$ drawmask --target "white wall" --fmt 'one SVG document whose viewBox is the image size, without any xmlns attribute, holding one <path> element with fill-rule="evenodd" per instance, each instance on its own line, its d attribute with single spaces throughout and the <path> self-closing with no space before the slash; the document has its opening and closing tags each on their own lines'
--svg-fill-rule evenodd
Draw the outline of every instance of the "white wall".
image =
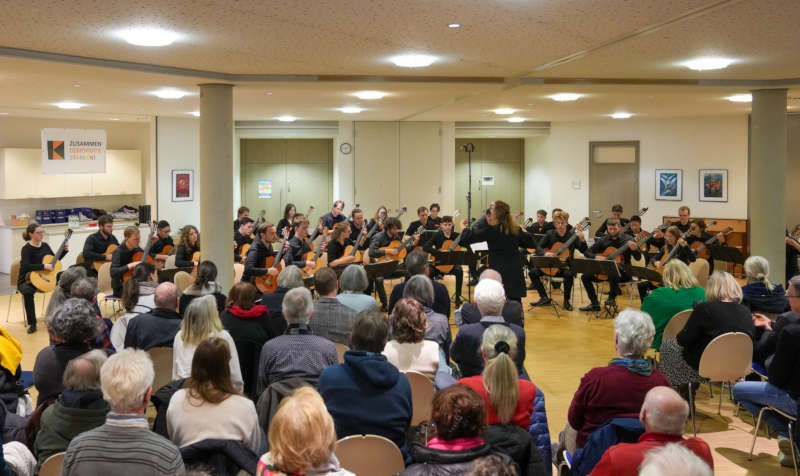
<svg viewBox="0 0 800 476">
<path fill-rule="evenodd" d="M 192 118 L 182 118 L 158 117 L 156 125 L 157 138 L 156 151 L 157 157 L 158 197 L 157 218 L 154 211 L 154 218 L 169 221 L 174 231 L 185 225 L 192 224 L 199 227 L 200 223 L 199 194 L 200 193 L 198 172 L 199 166 L 199 120 Z M 172 202 L 171 173 L 172 169 L 194 169 L 194 182 L 195 192 L 193 201 Z"/>
</svg>

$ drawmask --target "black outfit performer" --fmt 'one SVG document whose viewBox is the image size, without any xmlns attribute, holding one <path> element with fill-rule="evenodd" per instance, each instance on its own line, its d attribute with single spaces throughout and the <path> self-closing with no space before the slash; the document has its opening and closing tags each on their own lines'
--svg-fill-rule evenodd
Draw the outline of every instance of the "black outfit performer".
<svg viewBox="0 0 800 476">
<path fill-rule="evenodd" d="M 234 233 L 234 242 L 236 242 L 236 246 L 234 250 L 234 261 L 238 263 L 244 261 L 244 258 L 240 255 L 242 247 L 246 244 L 252 244 L 254 240 L 250 235 L 242 235 L 237 229 Z"/>
<path fill-rule="evenodd" d="M 268 272 L 268 268 L 265 267 L 267 258 L 277 254 L 269 243 L 265 244 L 260 238 L 256 238 L 253 242 L 246 256 L 242 281 L 250 281 L 257 276 L 262 276 Z"/>
<path fill-rule="evenodd" d="M 47 243 L 43 242 L 37 247 L 28 242 L 22 247 L 19 273 L 17 287 L 23 297 L 24 307 L 30 334 L 36 330 L 36 315 L 34 295 L 38 290 L 28 279 L 28 274 L 32 271 L 40 271 L 45 269 L 42 261 L 45 256 L 55 254 Z M 60 256 L 56 257 L 59 261 L 68 252 L 64 250 Z"/>
<path fill-rule="evenodd" d="M 557 228 L 547 232 L 542 240 L 538 243 L 536 255 L 542 256 L 557 243 L 566 243 L 575 233 L 571 230 L 566 230 L 563 236 L 559 235 Z M 550 298 L 548 298 L 546 291 L 540 277 L 544 274 L 539 268 L 533 267 L 530 275 L 532 287 L 539 293 L 540 300 L 532 305 L 540 306 L 550 304 Z M 570 302 L 572 288 L 574 283 L 574 273 L 569 269 L 561 269 L 555 276 L 562 277 L 564 282 L 564 308 L 569 311 L 573 309 Z M 585 254 L 588 248 L 588 246 L 584 240 L 576 239 L 568 248 L 569 252 L 568 261 L 573 259 L 575 248 Z"/>
<path fill-rule="evenodd" d="M 588 258 L 593 258 L 610 247 L 614 247 L 618 249 L 623 246 L 626 246 L 625 251 L 622 253 L 624 264 L 630 264 L 631 258 L 641 259 L 641 250 L 637 247 L 633 250 L 625 245 L 634 238 L 626 234 L 620 232 L 614 237 L 613 238 L 609 233 L 597 239 L 591 248 L 584 253 Z M 593 283 L 598 281 L 596 276 L 583 274 L 581 278 L 583 285 L 592 304 L 579 309 L 583 311 L 595 311 L 600 309 L 598 298 Z M 618 282 L 623 281 L 627 281 L 631 279 L 626 273 L 622 273 L 622 277 L 610 276 L 608 278 L 610 284 L 609 301 L 614 302 L 617 295 L 621 293 Z"/>
<path fill-rule="evenodd" d="M 603 236 L 607 234 L 607 222 L 610 218 L 606 218 L 600 226 L 595 232 L 595 237 L 599 237 Z M 626 218 L 620 217 L 619 220 L 621 229 L 625 229 L 630 221 Z"/>
<path fill-rule="evenodd" d="M 691 226 L 692 220 L 689 220 L 685 226 L 679 220 L 671 222 L 665 225 L 665 230 L 670 227 L 674 226 L 678 228 L 682 232 L 680 233 L 685 233 L 689 231 Z M 662 248 L 666 244 L 665 240 L 662 235 L 661 239 L 653 237 L 650 241 L 650 244 L 658 248 Z M 708 235 L 708 239 L 714 236 L 712 235 Z M 689 237 L 687 236 L 686 240 L 688 243 Z M 703 237 L 706 233 L 704 230 Z M 711 270 L 713 273 L 713 268 Z"/>
<path fill-rule="evenodd" d="M 155 259 L 155 256 L 159 254 L 166 254 L 162 252 L 166 246 L 173 246 L 174 251 L 174 244 L 173 240 L 171 236 L 167 236 L 166 238 L 159 238 L 152 244 L 148 254 L 151 258 Z"/>
<path fill-rule="evenodd" d="M 385 226 L 384 230 L 375 234 L 370 242 L 368 254 L 370 258 L 370 262 L 374 262 L 377 258 L 385 256 L 385 251 L 378 249 L 387 246 L 393 241 L 402 239 L 398 230 L 396 237 L 389 237 Z M 383 277 L 376 277 L 373 283 L 370 283 L 370 287 L 375 286 L 379 299 L 381 303 L 382 309 L 388 309 L 388 301 L 385 290 Z"/>
<path fill-rule="evenodd" d="M 532 225 L 526 228 L 529 233 L 535 235 L 542 235 L 546 234 L 549 230 L 554 230 L 555 228 L 552 222 L 545 221 L 542 225 L 538 221 L 534 221 Z"/>
<path fill-rule="evenodd" d="M 175 255 L 176 253 L 175 266 L 178 268 L 194 268 L 194 263 L 192 259 L 194 253 L 200 250 L 195 247 L 187 247 L 182 243 L 177 246 Z"/>
<path fill-rule="evenodd" d="M 107 237 L 103 236 L 102 231 L 98 231 L 88 236 L 86 240 L 82 251 L 87 269 L 87 274 L 93 277 L 97 277 L 97 271 L 91 266 L 98 261 L 105 263 L 106 259 L 105 252 L 110 245 L 120 245 L 117 239 L 112 233 Z"/>
<path fill-rule="evenodd" d="M 285 254 L 285 262 L 288 264 L 293 264 L 301 268 L 303 268 L 309 264 L 305 260 L 305 254 L 312 251 L 308 242 L 294 235 L 289 241 L 289 248 Z M 330 246 L 330 241 L 326 247 L 326 248 Z"/>
<path fill-rule="evenodd" d="M 279 221 L 276 227 L 277 232 L 280 236 L 282 234 L 284 229 L 289 228 L 289 238 L 292 238 L 294 235 L 294 227 L 290 220 L 284 217 Z"/>
<path fill-rule="evenodd" d="M 131 263 L 134 254 L 143 250 L 137 246 L 133 249 L 128 249 L 124 243 L 117 248 L 116 248 L 112 254 L 111 267 L 110 266 L 111 283 L 113 291 L 115 297 L 121 297 L 122 295 L 123 276 L 129 269 L 127 265 Z"/>
<path fill-rule="evenodd" d="M 459 234 L 452 229 L 449 237 L 445 235 L 441 227 L 423 246 L 424 251 L 435 256 L 442 250 L 443 243 L 447 240 L 451 240 L 455 241 L 458 238 Z M 463 271 L 462 266 L 458 265 L 453 267 L 452 269 L 448 274 L 455 275 L 456 287 L 455 285 L 456 306 L 460 305 L 463 283 Z M 442 273 L 435 268 L 431 268 L 431 272 L 439 273 Z"/>
<path fill-rule="evenodd" d="M 676 245 L 678 249 L 671 260 L 678 259 L 688 265 L 696 260 L 696 256 L 690 249 L 687 237 L 687 246 Z M 657 287 L 648 281 L 642 281 L 637 284 L 637 286 L 640 298 L 642 301 L 648 295 L 650 291 Z M 671 252 L 672 248 L 665 245 L 651 257 L 653 263 L 658 262 Z"/>
<path fill-rule="evenodd" d="M 323 228 L 326 228 L 330 230 L 334 229 L 335 225 L 348 219 L 341 213 L 334 218 L 333 214 L 330 212 L 323 216 L 323 220 L 322 222 Z"/>
<path fill-rule="evenodd" d="M 347 245 L 342 245 L 337 241 L 332 239 L 327 242 L 326 248 L 327 258 L 327 262 L 330 263 L 342 257 L 344 254 L 345 249 Z"/>
</svg>

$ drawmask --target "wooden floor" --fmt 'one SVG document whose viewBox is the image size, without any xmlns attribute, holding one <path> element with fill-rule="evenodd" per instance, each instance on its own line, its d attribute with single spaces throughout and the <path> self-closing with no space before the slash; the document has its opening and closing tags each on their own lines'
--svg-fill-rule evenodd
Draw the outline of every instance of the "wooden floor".
<svg viewBox="0 0 800 476">
<path fill-rule="evenodd" d="M 545 393 L 547 415 L 552 438 L 556 439 L 559 431 L 566 423 L 567 410 L 581 377 L 592 367 L 605 366 L 614 355 L 613 320 L 587 319 L 587 314 L 578 311 L 566 312 L 562 311 L 558 319 L 551 308 L 539 309 L 530 308 L 529 301 L 538 299 L 534 292 L 529 292 L 529 298 L 524 300 L 526 341 L 526 368 L 533 381 Z M 715 475 L 755 475 L 792 474 L 792 469 L 778 466 L 776 440 L 759 436 L 752 461 L 747 460 L 752 434 L 753 420 L 743 409 L 738 417 L 734 415 L 735 407 L 725 391 L 721 415 L 717 415 L 718 387 L 714 388 L 714 399 L 709 399 L 708 386 L 704 386 L 698 393 L 698 435 L 707 441 L 712 448 L 716 468 Z M 27 370 L 32 369 L 37 352 L 48 343 L 43 321 L 39 323 L 39 331 L 31 336 L 25 333 L 21 296 L 0 296 L 0 323 L 20 341 L 24 349 L 22 366 Z M 584 304 L 585 297 L 576 279 L 575 298 L 573 304 L 576 308 Z M 626 306 L 630 303 L 627 294 L 618 298 L 619 305 Z M 42 314 L 42 295 L 37 295 L 37 310 Z M 452 277 L 448 276 L 445 282 L 452 291 L 453 286 Z M 559 303 L 562 299 L 561 291 L 555 291 L 554 296 Z M 634 308 L 639 306 L 638 299 L 634 299 Z M 691 422 L 686 429 L 691 433 Z"/>
</svg>

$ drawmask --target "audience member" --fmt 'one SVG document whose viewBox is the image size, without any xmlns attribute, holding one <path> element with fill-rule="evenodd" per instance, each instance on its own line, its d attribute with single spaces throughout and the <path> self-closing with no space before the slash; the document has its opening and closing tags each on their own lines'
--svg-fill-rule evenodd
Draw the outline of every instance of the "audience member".
<svg viewBox="0 0 800 476">
<path fill-rule="evenodd" d="M 157 269 L 155 265 L 147 261 L 143 261 L 136 266 L 133 271 L 133 276 L 123 283 L 122 302 L 127 312 L 137 314 L 148 312 L 152 311 L 155 307 L 155 290 L 158 285 L 158 278 Z"/>
<path fill-rule="evenodd" d="M 125 348 L 132 347 L 147 350 L 154 347 L 172 347 L 174 338 L 181 326 L 181 315 L 176 311 L 178 302 L 175 285 L 169 281 L 157 285 L 154 302 L 157 307 L 148 313 L 143 313 L 128 322 L 123 342 Z"/>
<path fill-rule="evenodd" d="M 39 431 L 36 436 L 34 448 L 37 456 L 39 466 L 52 455 L 66 450 L 71 440 L 79 434 L 103 425 L 110 407 L 103 397 L 100 382 L 100 369 L 107 359 L 107 354 L 99 350 L 93 350 L 69 361 L 64 372 L 63 381 L 63 390 L 55 402 L 44 411 L 41 417 Z"/>
<path fill-rule="evenodd" d="M 669 385 L 668 381 L 662 373 L 654 369 L 649 361 L 643 358 L 652 341 L 655 331 L 651 318 L 643 312 L 628 308 L 618 314 L 614 321 L 616 357 L 611 360 L 608 366 L 595 368 L 584 375 L 572 400 L 568 415 L 568 425 L 559 436 L 559 454 L 565 449 L 574 454 L 576 448 L 582 448 L 591 433 L 611 419 L 617 417 L 630 417 L 638 414 L 647 393 L 653 387 Z"/>
<path fill-rule="evenodd" d="M 154 376 L 153 365 L 148 355 L 142 350 L 125 349 L 109 358 L 101 369 L 101 383 L 104 399 L 110 404 L 111 412 L 107 414 L 105 424 L 99 427 L 80 434 L 73 439 L 67 448 L 61 474 L 65 476 L 106 476 L 111 474 L 152 476 L 161 475 L 184 475 L 184 466 L 179 450 L 168 440 L 151 431 L 145 413 L 151 395 Z"/>
<path fill-rule="evenodd" d="M 22 370 L 21 365 L 23 353 L 22 344 L 5 329 L 0 326 L 0 400 L 9 413 L 18 413 L 18 404 L 20 396 L 20 390 L 25 387 L 21 380 L 22 376 Z"/>
<path fill-rule="evenodd" d="M 669 387 L 659 386 L 648 391 L 638 417 L 645 428 L 645 433 L 640 436 L 637 443 L 621 443 L 608 448 L 590 475 L 599 476 L 635 476 L 645 456 L 650 450 L 672 443 L 679 443 L 692 451 L 713 469 L 713 458 L 708 444 L 698 437 L 684 439 L 682 435 L 689 412 L 688 404 L 679 394 Z"/>
<path fill-rule="evenodd" d="M 743 267 L 747 281 L 746 285 L 742 287 L 742 304 L 750 309 L 752 313 L 763 312 L 777 314 L 788 311 L 790 307 L 784 290 L 782 285 L 771 283 L 768 278 L 770 270 L 768 261 L 763 256 L 751 256 L 746 259 Z"/>
<path fill-rule="evenodd" d="M 269 451 L 260 458 L 255 476 L 280 475 L 351 476 L 356 476 L 341 467 L 334 453 L 337 437 L 333 421 L 321 397 L 312 387 L 301 387 L 282 400 L 269 428 Z M 287 298 L 293 290 L 287 293 Z"/>
<path fill-rule="evenodd" d="M 653 449 L 646 454 L 638 473 L 639 476 L 713 476 L 713 470 L 699 457 L 693 452 L 682 444 L 676 443 L 669 443 L 663 446 Z"/>
<path fill-rule="evenodd" d="M 72 284 L 78 280 L 87 276 L 86 268 L 79 266 L 72 266 L 61 273 L 58 279 L 58 284 L 52 293 L 45 313 L 46 319 L 53 314 L 58 307 L 65 301 L 71 297 L 70 290 Z"/>
<path fill-rule="evenodd" d="M 192 362 L 194 353 L 198 345 L 207 338 L 218 337 L 228 343 L 230 357 L 228 362 L 230 369 L 230 376 L 233 386 L 238 393 L 243 391 L 243 383 L 238 356 L 234 342 L 229 332 L 223 329 L 216 307 L 215 298 L 210 294 L 192 300 L 185 311 L 180 330 L 175 334 L 173 350 L 172 380 L 190 377 L 193 366 Z"/>
<path fill-rule="evenodd" d="M 338 438 L 356 434 L 377 434 L 392 440 L 406 456 L 405 436 L 412 417 L 412 402 L 411 389 L 407 378 L 381 354 L 387 342 L 389 326 L 385 316 L 376 309 L 368 309 L 358 314 L 352 330 L 349 350 L 344 354 L 344 363 L 325 368 L 320 376 L 318 388 L 327 408 L 334 420 Z"/>
<path fill-rule="evenodd" d="M 454 321 L 459 328 L 464 324 L 470 324 L 479 322 L 482 318 L 480 312 L 474 303 L 467 302 L 456 311 L 454 317 Z M 503 306 L 501 313 L 506 322 L 524 327 L 524 320 L 522 306 L 519 301 L 511 300 L 506 300 Z M 480 275 L 478 283 L 485 279 L 490 279 L 498 282 L 502 284 L 502 276 L 495 270 L 487 268 Z"/>
<path fill-rule="evenodd" d="M 430 278 L 430 273 L 427 253 L 420 251 L 413 251 L 407 255 L 405 261 L 407 278 L 417 275 L 424 275 Z M 449 318 L 450 312 L 450 302 L 449 293 L 445 285 L 437 281 L 433 281 L 434 295 L 433 303 L 430 307 L 436 312 Z M 392 312 L 395 304 L 402 296 L 407 280 L 394 286 L 390 296 L 388 312 Z"/>
<path fill-rule="evenodd" d="M 94 310 L 87 301 L 77 298 L 69 298 L 59 307 L 47 321 L 47 327 L 53 343 L 40 351 L 37 356 L 33 372 L 35 385 L 38 391 L 37 406 L 48 398 L 55 397 L 63 390 L 63 374 L 68 362 L 74 358 L 89 351 L 91 347 L 86 343 L 92 340 L 100 330 L 99 322 L 96 318 Z"/>
<path fill-rule="evenodd" d="M 668 262 L 663 270 L 663 286 L 654 289 L 644 299 L 641 306 L 641 310 L 649 314 L 653 321 L 656 331 L 651 348 L 659 349 L 661 345 L 662 335 L 665 328 L 672 316 L 682 311 L 692 309 L 695 303 L 705 301 L 705 290 L 699 286 L 698 282 L 691 270 L 684 262 L 678 259 L 673 259 Z"/>
<path fill-rule="evenodd" d="M 96 318 L 99 322 L 99 328 L 98 333 L 90 344 L 93 348 L 104 349 L 114 349 L 110 337 L 114 324 L 109 318 L 103 318 L 97 304 L 97 298 L 98 290 L 95 278 L 80 278 L 71 285 L 70 290 L 70 295 L 75 298 L 83 299 L 89 303 L 94 311 Z"/>
<path fill-rule="evenodd" d="M 289 326 L 284 334 L 267 341 L 261 350 L 258 374 L 257 394 L 261 394 L 266 387 L 279 380 L 295 377 L 304 379 L 313 385 L 317 384 L 319 376 L 324 368 L 338 363 L 338 355 L 332 342 L 322 337 L 313 335 L 309 326 L 309 322 L 313 313 L 313 303 L 310 291 L 304 287 L 299 287 L 288 290 L 282 304 L 283 315 Z"/>
<path fill-rule="evenodd" d="M 440 363 L 440 354 L 439 345 L 434 341 L 424 339 L 427 323 L 427 318 L 422 304 L 412 299 L 402 298 L 395 306 L 390 316 L 392 339 L 385 346 L 382 352 L 389 362 L 395 366 L 402 372 L 414 371 L 422 374 L 433 380 L 438 370 Z"/>
<path fill-rule="evenodd" d="M 422 304 L 426 314 L 427 320 L 427 327 L 425 331 L 425 339 L 435 341 L 444 353 L 445 357 L 445 362 L 449 362 L 449 357 L 450 347 L 452 343 L 452 335 L 449 324 L 449 319 L 444 315 L 436 312 L 431 308 L 434 298 L 433 281 L 428 277 L 424 275 L 415 275 L 407 280 L 403 293 L 403 297 L 413 299 Z"/>
<path fill-rule="evenodd" d="M 222 287 L 215 281 L 217 277 L 217 266 L 211 261 L 206 260 L 201 262 L 197 267 L 197 276 L 193 284 L 184 290 L 180 296 L 178 312 L 183 315 L 191 301 L 200 296 L 213 295 L 215 299 L 216 309 L 221 313 L 225 308 L 226 297 L 223 293 Z"/>
<path fill-rule="evenodd" d="M 475 460 L 470 468 L 465 474 L 465 476 L 519 476 L 520 474 L 518 465 L 506 455 L 502 454 L 492 454 L 479 458 Z"/>
<path fill-rule="evenodd" d="M 464 377 L 469 377 L 480 375 L 483 369 L 484 363 L 480 353 L 483 334 L 487 328 L 493 324 L 501 324 L 509 327 L 517 337 L 517 354 L 515 360 L 519 373 L 523 374 L 523 365 L 525 358 L 525 334 L 523 328 L 517 325 L 508 323 L 500 314 L 506 301 L 503 285 L 499 282 L 492 279 L 482 279 L 476 286 L 474 292 L 475 303 L 482 316 L 480 322 L 463 325 L 459 330 L 453 343 L 451 351 L 451 357 L 459 366 Z"/>
<path fill-rule="evenodd" d="M 295 265 L 288 265 L 281 270 L 277 280 L 277 286 L 274 292 L 263 294 L 260 300 L 261 304 L 266 305 L 272 317 L 278 317 L 282 315 L 282 302 L 287 292 L 291 289 L 304 286 L 303 278 L 301 269 Z"/>
<path fill-rule="evenodd" d="M 775 322 L 771 324 L 771 329 L 766 329 L 757 343 L 755 361 L 763 365 L 775 352 L 778 336 L 782 328 L 791 324 L 800 323 L 800 276 L 795 276 L 789 282 L 787 296 L 790 306 L 790 311 L 780 314 L 777 318 Z"/>
<path fill-rule="evenodd" d="M 314 277 L 315 288 L 319 297 L 314 309 L 313 319 L 311 326 L 313 334 L 344 345 L 349 345 L 349 337 L 356 315 L 356 311 L 340 302 L 337 298 L 338 283 L 335 271 L 329 267 L 324 267 L 317 271 Z"/>
<path fill-rule="evenodd" d="M 230 366 L 226 363 L 232 359 L 228 341 L 218 337 L 211 337 L 200 342 L 194 353 L 191 365 L 191 375 L 186 381 L 183 388 L 175 393 L 171 398 L 167 412 L 167 425 L 170 438 L 179 448 L 208 439 L 232 440 L 240 442 L 256 454 L 261 454 L 264 449 L 264 435 L 258 423 L 258 418 L 253 401 L 239 394 L 231 379 Z M 200 300 L 195 300 L 190 305 L 190 309 Z"/>
<path fill-rule="evenodd" d="M 337 297 L 340 302 L 357 312 L 369 309 L 377 309 L 377 302 L 371 295 L 363 293 L 369 286 L 368 278 L 363 266 L 356 264 L 350 264 L 345 268 L 340 277 L 339 281 L 339 285 L 341 292 Z"/>
</svg>

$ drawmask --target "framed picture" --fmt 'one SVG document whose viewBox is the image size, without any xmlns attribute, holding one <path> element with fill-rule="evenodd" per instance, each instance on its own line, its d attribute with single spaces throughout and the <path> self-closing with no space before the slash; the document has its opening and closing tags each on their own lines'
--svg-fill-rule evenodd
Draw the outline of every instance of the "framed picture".
<svg viewBox="0 0 800 476">
<path fill-rule="evenodd" d="M 682 169 L 655 169 L 655 200 L 661 200 L 682 201 Z"/>
<path fill-rule="evenodd" d="M 194 170 L 190 169 L 174 169 L 171 171 L 172 189 L 172 202 L 189 201 L 193 201 L 194 197 Z"/>
<path fill-rule="evenodd" d="M 699 201 L 728 202 L 728 169 L 699 169 Z"/>
</svg>

